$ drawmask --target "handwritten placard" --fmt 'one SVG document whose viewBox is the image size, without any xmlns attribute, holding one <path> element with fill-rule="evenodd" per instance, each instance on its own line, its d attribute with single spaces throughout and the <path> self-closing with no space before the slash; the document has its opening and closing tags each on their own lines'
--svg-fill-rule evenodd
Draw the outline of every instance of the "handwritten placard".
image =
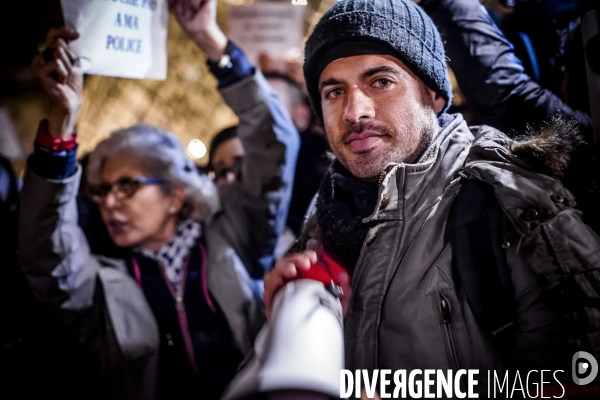
<svg viewBox="0 0 600 400">
<path fill-rule="evenodd" d="M 294 6 L 290 3 L 270 2 L 253 3 L 249 6 L 234 6 L 230 7 L 228 36 L 245 51 L 250 60 L 256 64 L 260 54 L 265 53 L 275 58 L 296 58 L 302 44 L 305 7 Z"/>
<path fill-rule="evenodd" d="M 167 55 L 166 51 L 168 14 L 167 0 L 61 0 L 64 17 L 66 25 L 74 28 L 80 33 L 80 38 L 70 44 L 80 57 L 84 73 L 129 78 L 165 80 L 167 72 Z"/>
</svg>

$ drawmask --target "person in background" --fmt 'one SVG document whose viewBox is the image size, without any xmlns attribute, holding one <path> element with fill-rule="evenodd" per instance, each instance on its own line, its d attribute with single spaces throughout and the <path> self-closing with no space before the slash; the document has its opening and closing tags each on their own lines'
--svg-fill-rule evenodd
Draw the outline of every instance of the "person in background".
<svg viewBox="0 0 600 400">
<path fill-rule="evenodd" d="M 277 72 L 264 72 L 265 77 L 286 108 L 300 136 L 300 146 L 294 179 L 294 183 L 288 216 L 286 224 L 288 228 L 280 238 L 277 246 L 276 255 L 283 255 L 300 234 L 306 211 L 318 189 L 321 181 L 332 161 L 327 153 L 329 149 L 327 142 L 323 135 L 313 129 L 315 122 L 308 101 L 299 84 L 287 75 Z M 221 196 L 226 196 L 229 189 L 239 173 L 239 166 L 245 154 L 244 149 L 237 135 L 237 126 L 232 126 L 217 133 L 210 143 L 208 170 L 212 171 L 214 180 Z"/>
<path fill-rule="evenodd" d="M 19 267 L 16 252 L 17 248 L 19 204 L 21 181 L 13 169 L 10 159 L 0 156 L 0 269 L 2 276 L 0 280 L 0 318 L 3 322 L 0 333 L 0 398 L 5 399 L 55 397 L 67 400 L 81 398 L 82 391 L 97 384 L 96 377 L 99 371 L 95 366 L 89 352 L 64 326 L 49 310 L 37 301 L 27 280 Z M 60 383 L 65 375 L 72 376 L 73 382 L 68 388 Z M 96 399 L 95 395 L 90 394 L 90 400 Z M 9 133 L 0 131 L 0 135 Z M 35 376 L 35 384 L 31 383 Z"/>
<path fill-rule="evenodd" d="M 514 47 L 495 24 L 485 8 L 477 0 L 422 0 L 420 4 L 437 26 L 444 41 L 450 67 L 454 72 L 468 106 L 472 108 L 476 124 L 490 125 L 513 137 L 531 133 L 531 127 L 536 128 L 558 114 L 566 123 L 576 123 L 584 140 L 560 133 L 557 138 L 566 146 L 574 148 L 572 162 L 560 178 L 578 199 L 578 206 L 584 213 L 584 222 L 600 233 L 600 210 L 597 205 L 600 200 L 600 176 L 593 172 L 600 168 L 598 158 L 593 149 L 592 125 L 583 46 L 580 27 L 571 31 L 564 41 L 564 73 L 561 78 L 552 73 L 544 74 L 546 87 L 526 73 L 522 61 L 517 57 Z M 542 13 L 540 4 L 531 5 Z"/>
<path fill-rule="evenodd" d="M 236 180 L 240 171 L 240 166 L 245 154 L 244 148 L 241 141 L 238 136 L 238 126 L 232 126 L 221 131 L 214 136 L 209 147 L 209 156 L 208 171 L 212 172 L 214 181 L 220 196 L 222 197 L 226 196 L 231 186 Z"/>
<path fill-rule="evenodd" d="M 328 154 L 329 148 L 325 135 L 316 131 L 313 127 L 316 123 L 307 97 L 298 83 L 287 75 L 276 72 L 264 72 L 265 76 L 286 107 L 300 136 L 301 141 L 294 181 L 294 185 L 287 224 L 296 238 L 300 235 L 304 221 L 305 215 L 314 196 L 317 192 L 321 182 L 332 162 Z"/>
<path fill-rule="evenodd" d="M 542 86 L 526 73 L 522 62 L 515 54 L 514 47 L 495 24 L 486 10 L 477 0 L 422 0 L 420 4 L 437 26 L 444 41 L 450 67 L 454 72 L 461 90 L 470 106 L 475 110 L 476 122 L 493 126 L 510 135 L 522 134 L 528 125 L 537 126 L 540 122 L 548 120 L 554 115 L 558 113 L 569 119 L 577 121 L 586 133 L 591 127 L 591 118 L 585 111 L 572 108 L 557 94 Z"/>
<path fill-rule="evenodd" d="M 239 137 L 246 153 L 239 168 L 242 172 L 226 197 L 220 199 L 211 180 L 199 174 L 176 136 L 150 126 L 138 125 L 118 130 L 94 149 L 90 156 L 87 175 L 91 194 L 99 205 L 101 216 L 114 243 L 128 252 L 122 260 L 92 255 L 77 221 L 76 194 L 82 171 L 75 158 L 76 144 L 75 125 L 81 101 L 83 79 L 77 56 L 67 44 L 79 34 L 66 27 L 49 31 L 47 43 L 54 57 L 49 61 L 38 55 L 32 62 L 33 73 L 40 82 L 50 103 L 49 118 L 41 123 L 24 180 L 19 227 L 19 262 L 38 299 L 51 309 L 95 356 L 101 372 L 100 395 L 108 399 L 194 398 L 218 399 L 251 345 L 265 318 L 261 297 L 263 272 L 272 265 L 274 245 L 285 223 L 298 147 L 298 135 L 284 107 L 262 76 L 233 43 L 229 42 L 216 23 L 216 0 L 197 2 L 183 0 L 170 2 L 172 10 L 183 29 L 205 54 L 223 97 L 239 118 Z"/>
</svg>

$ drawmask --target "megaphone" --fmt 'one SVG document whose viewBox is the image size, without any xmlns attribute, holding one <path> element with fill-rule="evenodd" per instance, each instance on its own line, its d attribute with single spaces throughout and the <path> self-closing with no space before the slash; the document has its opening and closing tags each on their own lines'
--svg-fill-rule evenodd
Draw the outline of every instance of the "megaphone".
<svg viewBox="0 0 600 400">
<path fill-rule="evenodd" d="M 223 399 L 230 400 L 264 398 L 267 393 L 309 392 L 338 398 L 340 394 L 340 370 L 344 369 L 343 309 L 339 299 L 342 293 L 334 278 L 337 271 L 332 272 L 331 266 L 321 263 L 313 266 L 307 271 L 300 271 L 296 280 L 287 283 L 276 293 L 269 323 L 263 327 L 256 339 L 253 351 L 246 359 L 236 376 L 226 390 Z"/>
</svg>

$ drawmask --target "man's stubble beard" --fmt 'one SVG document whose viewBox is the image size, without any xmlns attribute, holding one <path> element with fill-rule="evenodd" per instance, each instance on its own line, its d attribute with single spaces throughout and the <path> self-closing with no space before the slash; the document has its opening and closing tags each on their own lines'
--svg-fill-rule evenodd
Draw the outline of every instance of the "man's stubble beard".
<svg viewBox="0 0 600 400">
<path fill-rule="evenodd" d="M 413 163 L 422 155 L 429 145 L 434 135 L 439 128 L 436 115 L 432 106 L 422 106 L 418 113 L 420 117 L 412 119 L 398 129 L 392 126 L 378 122 L 363 122 L 350 125 L 345 132 L 332 147 L 333 152 L 339 162 L 343 165 L 355 176 L 363 179 L 376 178 L 389 163 Z M 366 129 L 373 130 L 383 134 L 382 138 L 386 142 L 381 150 L 372 149 L 359 153 L 353 153 L 351 157 L 346 157 L 342 149 L 347 146 L 345 142 L 350 133 L 358 133 Z M 418 132 L 415 136 L 414 132 Z"/>
</svg>

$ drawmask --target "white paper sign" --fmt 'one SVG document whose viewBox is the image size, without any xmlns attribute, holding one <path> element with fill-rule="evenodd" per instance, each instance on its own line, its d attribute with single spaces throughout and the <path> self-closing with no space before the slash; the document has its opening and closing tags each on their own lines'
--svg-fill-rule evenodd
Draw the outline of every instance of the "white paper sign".
<svg viewBox="0 0 600 400">
<path fill-rule="evenodd" d="M 290 52 L 297 53 L 302 45 L 305 7 L 294 6 L 290 3 L 272 2 L 258 2 L 248 6 L 231 6 L 229 17 L 229 38 L 243 49 L 251 61 L 256 64 L 261 53 L 266 53 L 276 58 L 281 59 L 285 58 Z"/>
<path fill-rule="evenodd" d="M 80 33 L 80 38 L 70 44 L 81 59 L 84 73 L 118 77 L 165 80 L 167 71 L 167 55 L 166 50 L 168 22 L 168 11 L 167 0 L 60 0 L 66 25 L 74 28 Z"/>
</svg>

